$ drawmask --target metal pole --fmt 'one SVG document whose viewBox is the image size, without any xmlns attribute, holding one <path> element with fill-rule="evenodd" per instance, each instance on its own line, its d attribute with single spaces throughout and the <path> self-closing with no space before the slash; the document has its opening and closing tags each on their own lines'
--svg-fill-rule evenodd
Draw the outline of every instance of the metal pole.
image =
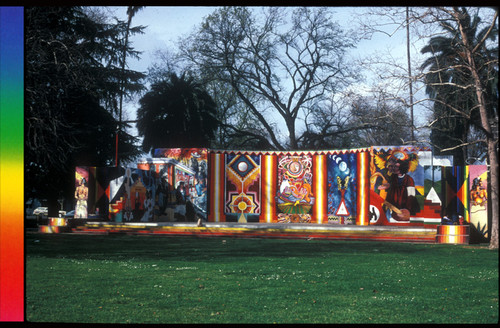
<svg viewBox="0 0 500 328">
<path fill-rule="evenodd" d="M 410 46 L 409 20 L 409 7 L 406 7 L 406 17 L 407 39 L 407 49 L 408 67 L 409 81 L 410 99 L 411 121 L 411 135 L 412 143 L 415 143 L 414 128 L 414 123 L 413 102 L 412 77 L 411 68 Z"/>
</svg>

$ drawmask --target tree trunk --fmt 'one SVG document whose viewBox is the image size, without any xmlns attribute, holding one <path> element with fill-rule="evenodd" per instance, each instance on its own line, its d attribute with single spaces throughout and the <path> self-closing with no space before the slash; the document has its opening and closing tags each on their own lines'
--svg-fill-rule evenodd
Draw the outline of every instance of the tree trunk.
<svg viewBox="0 0 500 328">
<path fill-rule="evenodd" d="M 293 118 L 289 117 L 285 117 L 285 120 L 289 135 L 289 146 L 290 150 L 298 150 L 298 145 L 295 133 L 295 121 Z"/>
<path fill-rule="evenodd" d="M 58 201 L 57 196 L 51 195 L 50 195 L 47 200 L 48 204 L 47 203 L 48 211 L 48 217 L 58 217 L 59 215 L 60 205 Z"/>
<path fill-rule="evenodd" d="M 481 120 L 481 124 L 487 136 L 488 156 L 490 166 L 489 170 L 491 178 L 491 193 L 489 196 L 489 201 L 492 205 L 491 220 L 490 249 L 498 249 L 499 245 L 498 236 L 498 203 L 499 205 L 498 194 L 499 183 L 498 180 L 498 156 L 495 137 L 492 131 L 491 125 L 488 119 L 486 103 L 486 96 L 476 64 L 472 48 L 466 32 L 465 32 L 458 9 L 454 8 L 454 17 L 458 25 L 462 38 L 466 55 L 470 70 L 474 80 L 474 86 L 479 107 Z"/>
<path fill-rule="evenodd" d="M 490 243 L 489 248 L 492 249 L 499 249 L 499 243 L 498 234 L 499 230 L 498 223 L 498 206 L 499 202 L 498 195 L 499 186 L 498 163 L 498 156 L 496 144 L 495 140 L 492 138 L 488 138 L 488 154 L 490 166 L 490 170 L 491 192 L 490 198 L 492 211 L 491 212 L 492 216 L 491 225 Z"/>
</svg>

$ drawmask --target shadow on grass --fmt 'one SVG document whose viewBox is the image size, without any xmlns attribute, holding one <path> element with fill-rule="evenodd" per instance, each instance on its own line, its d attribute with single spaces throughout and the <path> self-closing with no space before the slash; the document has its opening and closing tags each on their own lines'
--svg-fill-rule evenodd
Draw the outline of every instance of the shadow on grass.
<svg viewBox="0 0 500 328">
<path fill-rule="evenodd" d="M 392 242 L 311 240 L 299 239 L 260 239 L 209 237 L 200 238 L 196 237 L 151 236 L 143 235 L 84 235 L 62 234 L 40 234 L 35 233 L 25 235 L 25 255 L 52 258 L 94 259 L 99 260 L 112 258 L 121 259 L 139 258 L 144 260 L 149 259 L 160 259 L 202 261 L 218 259 L 228 261 L 232 258 L 250 257 L 285 258 L 304 256 L 324 257 L 365 255 L 376 254 L 418 254 L 418 256 L 435 255 L 447 256 L 457 254 L 457 248 L 463 249 L 463 246 L 449 245 L 417 244 Z"/>
</svg>

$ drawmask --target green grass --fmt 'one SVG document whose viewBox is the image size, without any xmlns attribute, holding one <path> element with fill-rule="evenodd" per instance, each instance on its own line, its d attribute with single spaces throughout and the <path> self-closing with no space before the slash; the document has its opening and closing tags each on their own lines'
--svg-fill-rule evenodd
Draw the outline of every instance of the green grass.
<svg viewBox="0 0 500 328">
<path fill-rule="evenodd" d="M 123 323 L 498 323 L 498 252 L 480 246 L 436 245 L 348 241 L 206 238 L 151 236 L 91 236 L 64 234 L 27 234 L 25 243 L 26 265 L 26 320 L 34 322 Z"/>
</svg>

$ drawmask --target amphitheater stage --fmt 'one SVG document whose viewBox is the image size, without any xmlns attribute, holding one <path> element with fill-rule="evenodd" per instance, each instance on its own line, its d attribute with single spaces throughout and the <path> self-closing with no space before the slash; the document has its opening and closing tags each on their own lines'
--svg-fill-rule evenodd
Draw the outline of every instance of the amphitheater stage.
<svg viewBox="0 0 500 328">
<path fill-rule="evenodd" d="M 202 222 L 201 227 L 195 222 L 106 222 L 79 220 L 68 220 L 67 232 L 86 234 L 136 234 L 178 236 L 215 237 L 269 238 L 319 239 L 337 240 L 382 241 L 419 243 L 436 243 L 437 232 L 436 225 L 410 226 L 376 226 L 372 225 L 366 226 L 347 225 L 291 223 L 253 223 L 219 222 Z"/>
</svg>

